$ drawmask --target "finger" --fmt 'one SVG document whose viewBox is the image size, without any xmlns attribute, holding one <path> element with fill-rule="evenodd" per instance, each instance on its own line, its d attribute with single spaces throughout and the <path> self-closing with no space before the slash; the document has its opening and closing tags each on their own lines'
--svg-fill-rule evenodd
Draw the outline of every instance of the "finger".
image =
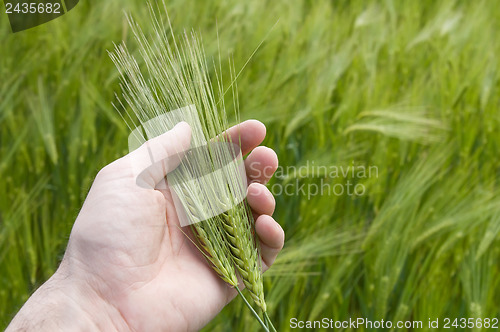
<svg viewBox="0 0 500 332">
<path fill-rule="evenodd" d="M 245 166 L 249 183 L 250 182 L 256 182 L 264 184 L 267 183 L 277 169 L 278 167 L 278 159 L 276 153 L 271 149 L 263 146 L 259 146 L 252 151 L 245 161 Z"/>
<path fill-rule="evenodd" d="M 134 173 L 137 178 L 137 184 L 147 188 L 153 188 L 164 179 L 167 173 L 176 168 L 179 164 L 185 151 L 189 148 L 191 140 L 191 127 L 185 122 L 180 122 L 171 130 L 159 136 L 149 140 L 142 145 L 137 149 L 131 152 L 127 157 L 131 162 Z"/>
<path fill-rule="evenodd" d="M 263 214 L 271 216 L 273 214 L 275 207 L 275 200 L 268 188 L 261 184 L 257 183 L 253 183 L 248 186 L 247 192 L 247 200 L 255 215 L 259 216 Z"/>
<path fill-rule="evenodd" d="M 255 120 L 247 120 L 226 130 L 222 135 L 227 138 L 228 138 L 234 143 L 240 145 L 243 156 L 249 152 L 260 144 L 264 139 L 266 135 L 266 128 L 264 124 L 259 121 Z"/>
<path fill-rule="evenodd" d="M 268 269 L 274 262 L 278 254 L 281 250 L 283 248 L 285 236 L 284 232 L 280 225 L 271 217 L 267 215 L 262 215 L 258 217 L 255 224 L 255 228 L 260 240 L 261 248 L 261 253 L 264 271 Z"/>
</svg>

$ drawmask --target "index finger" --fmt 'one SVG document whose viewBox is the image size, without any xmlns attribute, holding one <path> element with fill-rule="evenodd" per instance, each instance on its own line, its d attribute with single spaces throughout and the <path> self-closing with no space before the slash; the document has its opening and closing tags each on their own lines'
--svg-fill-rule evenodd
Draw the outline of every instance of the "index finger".
<svg viewBox="0 0 500 332">
<path fill-rule="evenodd" d="M 240 145 L 243 156 L 248 153 L 260 144 L 264 139 L 266 135 L 266 128 L 264 124 L 257 120 L 247 120 L 226 130 L 222 135 L 227 138 L 228 138 L 234 143 Z"/>
</svg>

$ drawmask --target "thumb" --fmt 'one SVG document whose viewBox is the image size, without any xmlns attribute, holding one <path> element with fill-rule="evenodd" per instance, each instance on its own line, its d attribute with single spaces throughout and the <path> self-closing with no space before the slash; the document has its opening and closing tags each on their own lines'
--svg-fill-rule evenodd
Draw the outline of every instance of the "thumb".
<svg viewBox="0 0 500 332">
<path fill-rule="evenodd" d="M 145 188 L 152 189 L 165 178 L 166 174 L 175 169 L 179 164 L 185 152 L 190 148 L 191 138 L 191 127 L 185 122 L 180 122 L 171 130 L 147 141 L 138 148 L 127 155 L 127 157 L 130 161 L 137 185 Z"/>
</svg>

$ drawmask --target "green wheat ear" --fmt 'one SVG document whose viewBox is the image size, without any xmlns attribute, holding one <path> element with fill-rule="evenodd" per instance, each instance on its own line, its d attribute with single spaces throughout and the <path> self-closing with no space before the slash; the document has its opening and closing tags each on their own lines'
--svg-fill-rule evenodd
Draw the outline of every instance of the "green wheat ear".
<svg viewBox="0 0 500 332">
<path fill-rule="evenodd" d="M 172 188 L 174 189 L 186 211 L 195 222 L 190 227 L 197 241 L 197 247 L 202 253 L 214 271 L 218 274 L 220 278 L 233 287 L 238 287 L 238 281 L 234 265 L 231 260 L 230 253 L 224 233 L 220 226 L 220 222 L 217 217 L 204 220 L 200 220 L 198 211 L 203 211 L 207 209 L 206 204 L 206 196 L 198 187 L 194 182 L 183 182 L 185 175 L 182 171 L 187 167 L 190 168 L 189 160 L 184 160 L 183 165 L 168 175 L 170 179 L 175 181 L 179 184 Z"/>
<path fill-rule="evenodd" d="M 228 128 L 228 124 L 224 101 L 225 92 L 220 76 L 222 71 L 214 66 L 218 95 L 216 99 L 210 76 L 205 53 L 199 37 L 195 32 L 185 33 L 178 41 L 172 31 L 170 20 L 163 21 L 157 13 L 163 10 L 150 6 L 153 34 L 148 37 L 143 33 L 139 25 L 128 16 L 129 22 L 137 42 L 141 61 L 137 61 L 123 44 L 116 46 L 114 52 L 109 54 L 121 74 L 122 99 L 131 111 L 126 114 L 130 119 L 137 119 L 143 126 L 150 120 L 167 114 L 171 111 L 194 105 L 201 125 L 201 129 L 192 131 L 192 145 L 197 147 L 218 137 L 216 141 L 225 148 L 209 148 L 202 157 L 202 169 L 187 158 L 183 158 L 177 170 L 168 175 L 169 182 L 174 178 L 176 185 L 172 187 L 190 220 L 195 222 L 191 226 L 198 248 L 221 279 L 236 289 L 263 328 L 268 332 L 270 327 L 274 330 L 267 314 L 267 308 L 264 298 L 259 242 L 254 237 L 254 221 L 246 200 L 240 201 L 229 184 L 227 192 L 207 195 L 206 188 L 200 188 L 195 181 L 186 181 L 186 173 L 193 179 L 213 171 L 224 161 L 234 160 L 234 152 L 231 148 L 232 143 L 230 138 L 217 136 Z M 242 181 L 238 163 L 235 159 L 224 171 L 220 183 L 208 184 L 208 188 Z M 264 314 L 265 324 L 240 291 L 236 271 L 249 292 L 252 299 Z M 166 121 L 154 123 L 153 131 L 158 134 L 169 130 L 176 124 L 174 120 L 167 117 Z M 206 217 L 212 203 L 221 204 L 225 212 L 211 217 Z M 239 119 L 238 104 L 235 79 L 230 85 L 233 95 L 234 108 L 237 120 Z M 234 71 L 234 65 L 230 61 L 229 69 L 231 78 L 235 78 Z"/>
<path fill-rule="evenodd" d="M 231 255 L 239 274 L 240 275 L 254 302 L 258 306 L 265 312 L 268 310 L 264 299 L 264 292 L 262 278 L 262 269 L 260 261 L 260 250 L 253 235 L 254 223 L 253 218 L 245 201 L 236 206 L 222 215 L 222 221 L 231 252 Z"/>
<path fill-rule="evenodd" d="M 227 246 L 224 242 L 224 236 L 220 231 L 219 227 L 215 223 L 216 221 L 212 219 L 193 224 L 191 228 L 197 239 L 200 247 L 206 254 L 204 255 L 220 278 L 233 287 L 238 287 L 238 281 L 235 270 L 227 254 Z"/>
</svg>

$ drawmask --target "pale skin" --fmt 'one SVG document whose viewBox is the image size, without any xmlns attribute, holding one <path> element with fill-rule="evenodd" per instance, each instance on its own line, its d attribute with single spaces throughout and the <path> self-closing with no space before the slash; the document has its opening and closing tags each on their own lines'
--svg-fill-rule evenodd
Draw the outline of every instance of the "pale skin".
<svg viewBox="0 0 500 332">
<path fill-rule="evenodd" d="M 179 226 L 169 190 L 157 190 L 153 187 L 166 175 L 161 172 L 150 172 L 144 182 L 151 184 L 151 188 L 138 186 L 130 161 L 140 155 L 132 153 L 102 168 L 97 176 L 73 227 L 63 260 L 54 275 L 34 293 L 21 309 L 8 327 L 6 331 L 87 331 L 91 330 L 114 331 L 195 331 L 203 327 L 218 314 L 220 310 L 236 296 L 236 291 L 223 282 L 213 271 L 196 248 L 186 236 Z M 263 270 L 267 270 L 283 246 L 285 233 L 272 216 L 275 206 L 274 198 L 265 185 L 278 166 L 277 156 L 272 149 L 259 146 L 266 134 L 265 126 L 258 121 L 250 120 L 228 130 L 227 134 L 237 143 L 241 136 L 241 149 L 244 154 L 250 153 L 245 161 L 248 179 L 251 183 L 248 188 L 248 201 L 254 213 L 256 232 L 260 240 Z M 155 139 L 148 148 L 154 150 L 170 151 L 181 146 L 189 146 L 190 128 L 184 123 L 173 129 L 181 138 L 173 143 L 169 132 Z"/>
</svg>

